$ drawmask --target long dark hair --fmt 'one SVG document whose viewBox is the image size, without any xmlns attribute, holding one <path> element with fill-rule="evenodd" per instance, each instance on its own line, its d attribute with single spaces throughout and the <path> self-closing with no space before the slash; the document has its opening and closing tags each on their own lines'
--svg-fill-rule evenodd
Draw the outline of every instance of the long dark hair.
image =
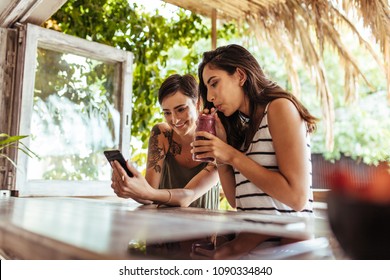
<svg viewBox="0 0 390 280">
<path fill-rule="evenodd" d="M 207 101 L 207 88 L 202 77 L 205 66 L 208 65 L 213 69 L 218 69 L 226 71 L 229 75 L 233 75 L 238 67 L 245 71 L 247 78 L 243 86 L 244 92 L 249 99 L 250 109 L 249 116 L 250 120 L 248 125 L 243 125 L 237 112 L 226 118 L 220 111 L 218 114 L 226 130 L 228 137 L 228 143 L 239 150 L 245 141 L 244 149 L 247 149 L 258 128 L 261 118 L 256 115 L 258 107 L 266 104 L 278 98 L 286 98 L 292 101 L 298 110 L 300 115 L 307 123 L 308 132 L 315 131 L 317 118 L 311 115 L 308 111 L 297 98 L 266 77 L 262 69 L 257 61 L 251 53 L 243 47 L 232 43 L 231 45 L 223 46 L 211 51 L 203 53 L 203 59 L 198 68 L 199 81 L 199 96 L 202 100 L 205 108 L 209 108 L 214 107 L 212 103 Z"/>
</svg>

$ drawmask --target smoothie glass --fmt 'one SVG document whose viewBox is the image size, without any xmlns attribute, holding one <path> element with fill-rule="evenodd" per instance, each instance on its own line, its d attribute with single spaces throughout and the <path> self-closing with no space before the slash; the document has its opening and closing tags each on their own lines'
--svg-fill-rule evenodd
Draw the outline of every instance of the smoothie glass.
<svg viewBox="0 0 390 280">
<path fill-rule="evenodd" d="M 205 131 L 211 134 L 216 135 L 214 114 L 200 114 L 197 120 L 197 126 L 196 131 Z M 205 158 L 200 159 L 195 156 L 202 153 L 194 153 L 193 156 L 193 160 L 196 161 L 213 162 L 214 158 L 211 157 Z M 207 138 L 199 136 L 198 136 L 194 139 L 197 140 L 207 140 Z"/>
</svg>

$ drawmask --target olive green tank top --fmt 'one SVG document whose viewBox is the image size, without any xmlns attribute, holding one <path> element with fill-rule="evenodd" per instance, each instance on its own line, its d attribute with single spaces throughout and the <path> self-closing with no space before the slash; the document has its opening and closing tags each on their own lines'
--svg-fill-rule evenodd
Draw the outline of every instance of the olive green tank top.
<svg viewBox="0 0 390 280">
<path fill-rule="evenodd" d="M 203 162 L 197 166 L 191 168 L 187 168 L 180 165 L 176 160 L 174 156 L 170 151 L 171 142 L 172 137 L 170 137 L 169 142 L 169 146 L 168 151 L 165 158 L 162 169 L 162 173 L 159 186 L 159 189 L 163 189 L 184 188 L 191 179 L 207 166 L 208 162 Z M 211 189 L 198 199 L 191 203 L 190 207 L 194 207 L 210 209 L 218 209 L 219 205 L 219 184 L 211 187 Z"/>
</svg>

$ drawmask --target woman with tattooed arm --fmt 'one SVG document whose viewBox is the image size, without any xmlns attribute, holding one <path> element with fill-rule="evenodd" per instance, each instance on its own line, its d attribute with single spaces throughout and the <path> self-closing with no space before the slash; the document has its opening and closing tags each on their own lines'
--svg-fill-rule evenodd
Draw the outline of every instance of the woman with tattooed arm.
<svg viewBox="0 0 390 280">
<path fill-rule="evenodd" d="M 144 178 L 128 161 L 127 165 L 135 177 L 128 177 L 122 167 L 115 161 L 113 165 L 112 187 L 117 195 L 124 198 L 131 198 L 143 204 L 157 203 L 175 206 L 189 206 L 213 209 L 217 209 L 219 201 L 218 174 L 214 163 L 193 161 L 190 144 L 194 139 L 197 118 L 199 113 L 198 98 L 198 85 L 194 77 L 190 75 L 182 75 L 174 74 L 167 78 L 162 84 L 159 90 L 158 97 L 166 122 L 157 124 L 152 129 L 149 140 L 146 175 Z"/>
</svg>

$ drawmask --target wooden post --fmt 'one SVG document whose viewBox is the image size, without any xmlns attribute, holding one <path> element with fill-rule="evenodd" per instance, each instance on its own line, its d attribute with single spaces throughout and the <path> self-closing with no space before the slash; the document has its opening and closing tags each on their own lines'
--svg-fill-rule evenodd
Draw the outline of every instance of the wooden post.
<svg viewBox="0 0 390 280">
<path fill-rule="evenodd" d="M 6 91 L 6 69 L 7 61 L 6 63 L 7 44 L 6 46 L 7 38 L 7 30 L 4 28 L 0 28 L 0 110 L 1 114 L 0 121 L 0 133 L 4 133 L 9 132 L 5 129 L 7 128 L 6 122 L 7 124 L 7 112 L 8 114 L 6 103 L 7 94 Z M 6 173 L 7 175 L 6 168 L 6 159 L 2 157 L 0 160 L 0 189 L 6 189 Z M 5 150 L 0 152 L 5 152 Z"/>
<path fill-rule="evenodd" d="M 12 130 L 12 125 L 13 117 L 12 117 L 14 102 L 15 73 L 17 58 L 17 44 L 18 34 L 16 29 L 4 28 L 0 28 L 0 110 L 1 114 L 0 119 L 0 133 L 5 133 L 9 135 L 16 135 L 15 131 Z M 9 161 L 2 157 L 0 160 L 0 189 L 8 189 L 12 185 L 12 181 L 14 168 Z M 4 154 L 15 162 L 16 160 L 16 150 L 7 148 L 0 151 L 1 154 Z"/>
<path fill-rule="evenodd" d="M 212 49 L 215 49 L 217 45 L 217 11 L 216 9 L 212 9 L 212 43 Z"/>
<path fill-rule="evenodd" d="M 7 91 L 7 72 L 6 74 L 7 66 L 7 29 L 3 28 L 0 28 L 0 110 L 1 114 L 0 123 L 0 132 L 8 133 L 7 128 L 8 111 L 7 108 L 11 105 L 6 103 L 7 98 L 8 100 L 9 94 Z"/>
</svg>

